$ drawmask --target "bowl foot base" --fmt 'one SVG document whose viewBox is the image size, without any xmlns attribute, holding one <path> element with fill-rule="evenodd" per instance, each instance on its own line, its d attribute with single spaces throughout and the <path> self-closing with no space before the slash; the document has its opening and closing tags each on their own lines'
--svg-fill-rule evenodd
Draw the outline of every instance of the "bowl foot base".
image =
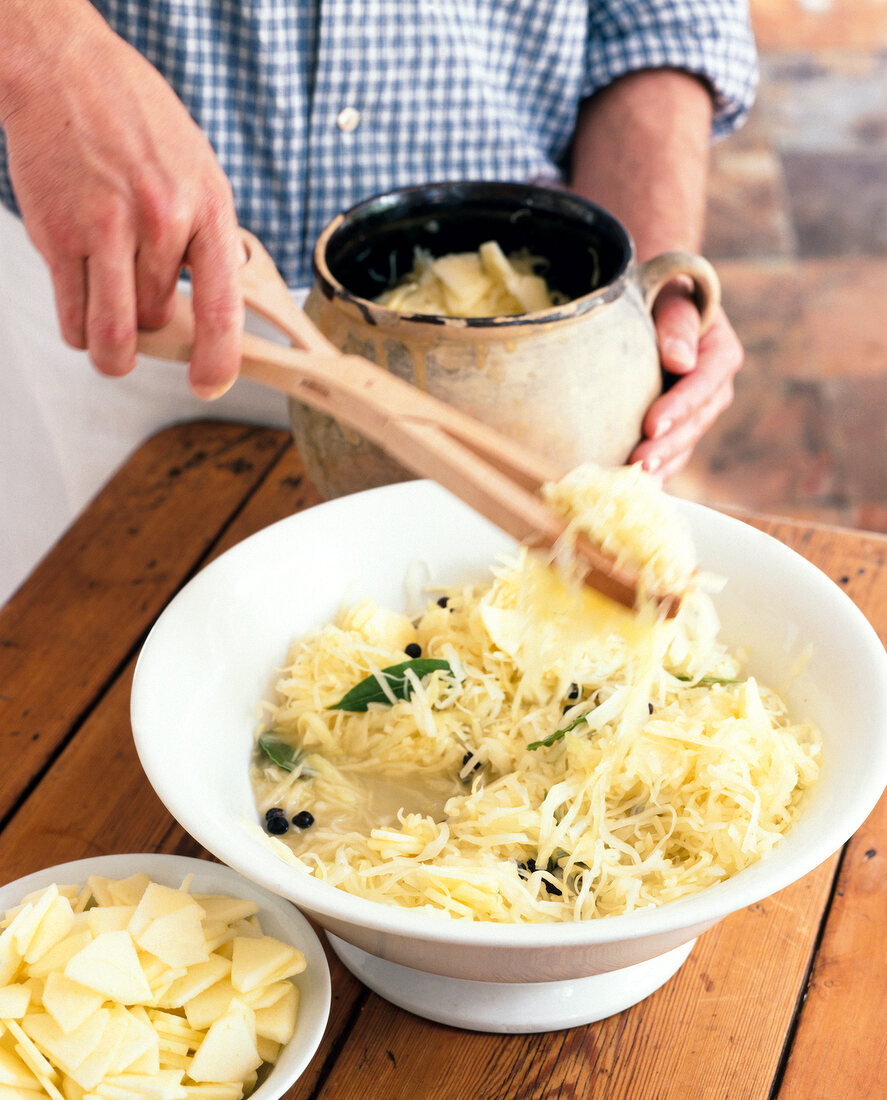
<svg viewBox="0 0 887 1100">
<path fill-rule="evenodd" d="M 327 932 L 326 937 L 343 964 L 370 989 L 394 1004 L 421 1017 L 458 1028 L 495 1033 L 525 1033 L 558 1030 L 599 1021 L 641 1001 L 670 979 L 687 959 L 695 940 L 650 960 L 610 972 L 576 979 L 534 983 L 494 983 L 447 977 L 420 971 L 373 956 Z"/>
</svg>

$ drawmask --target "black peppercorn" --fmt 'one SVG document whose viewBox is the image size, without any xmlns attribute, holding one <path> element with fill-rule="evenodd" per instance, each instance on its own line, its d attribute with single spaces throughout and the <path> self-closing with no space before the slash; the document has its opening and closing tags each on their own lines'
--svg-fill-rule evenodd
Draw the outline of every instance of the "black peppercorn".
<svg viewBox="0 0 887 1100">
<path fill-rule="evenodd" d="M 468 774 L 470 774 L 479 770 L 483 767 L 482 761 L 474 757 L 474 753 L 467 752 L 463 755 L 461 768 L 460 770 L 465 768 L 473 758 L 474 762 Z"/>
<path fill-rule="evenodd" d="M 315 821 L 314 817 L 308 810 L 297 812 L 292 819 L 292 824 L 300 829 L 306 829 L 311 827 Z"/>
<path fill-rule="evenodd" d="M 405 652 L 412 660 L 420 657 L 422 652 L 421 647 L 416 643 L 409 643 L 405 648 Z"/>
<path fill-rule="evenodd" d="M 289 823 L 283 810 L 279 807 L 272 807 L 266 813 L 265 817 L 267 831 L 273 835 L 281 835 L 287 832 L 289 827 Z"/>
<path fill-rule="evenodd" d="M 448 607 L 449 600 L 449 596 L 441 596 L 436 602 L 439 607 L 444 608 Z"/>
</svg>

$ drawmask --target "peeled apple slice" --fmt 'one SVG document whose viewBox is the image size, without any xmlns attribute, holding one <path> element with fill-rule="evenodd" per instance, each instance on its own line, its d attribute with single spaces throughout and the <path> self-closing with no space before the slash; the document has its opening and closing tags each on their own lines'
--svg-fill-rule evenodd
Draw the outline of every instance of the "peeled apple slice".
<svg viewBox="0 0 887 1100">
<path fill-rule="evenodd" d="M 84 888 L 51 886 L 28 897 L 0 920 L 0 1100 L 240 1100 L 254 1089 L 262 1063 L 272 1063 L 294 1033 L 299 1007 L 299 990 L 287 979 L 305 969 L 303 952 L 263 933 L 255 901 L 215 895 L 192 896 L 185 888 L 174 890 L 139 874 L 120 881 L 94 876 Z"/>
</svg>

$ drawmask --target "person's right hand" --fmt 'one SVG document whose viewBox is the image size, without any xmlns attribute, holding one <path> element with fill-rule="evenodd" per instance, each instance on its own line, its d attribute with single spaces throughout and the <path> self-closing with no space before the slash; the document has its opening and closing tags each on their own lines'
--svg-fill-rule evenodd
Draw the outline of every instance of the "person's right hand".
<svg viewBox="0 0 887 1100">
<path fill-rule="evenodd" d="M 232 384 L 239 367 L 244 310 L 237 272 L 242 258 L 231 189 L 210 145 L 161 74 L 111 30 L 87 0 L 4 0 L 5 11 L 0 17 L 0 52 L 13 51 L 0 65 L 0 121 L 6 133 L 11 178 L 28 233 L 50 268 L 63 339 L 76 348 L 87 349 L 97 369 L 107 375 L 124 375 L 135 365 L 137 328 L 159 328 L 170 318 L 176 284 L 184 264 L 191 270 L 196 335 L 189 377 L 194 392 L 205 398 L 217 396 Z"/>
</svg>

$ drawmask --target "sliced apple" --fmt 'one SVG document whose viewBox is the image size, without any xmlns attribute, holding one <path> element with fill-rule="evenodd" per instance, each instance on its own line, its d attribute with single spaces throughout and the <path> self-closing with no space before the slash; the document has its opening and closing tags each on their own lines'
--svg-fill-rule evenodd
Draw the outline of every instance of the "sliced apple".
<svg viewBox="0 0 887 1100">
<path fill-rule="evenodd" d="M 24 1061 L 13 1051 L 0 1046 L 0 1084 L 6 1087 L 31 1090 L 37 1090 L 41 1088 L 40 1082 Z"/>
<path fill-rule="evenodd" d="M 38 1100 L 45 1094 L 40 1091 L 42 1087 L 35 1078 L 36 1086 L 35 1090 L 21 1086 L 12 1086 L 4 1084 L 0 1084 L 0 1100 Z"/>
<path fill-rule="evenodd" d="M 115 904 L 110 888 L 112 880 L 104 876 L 95 875 L 88 877 L 87 884 L 87 889 L 97 905 L 102 906 L 110 906 Z"/>
<path fill-rule="evenodd" d="M 279 1056 L 281 1044 L 262 1036 L 257 1033 L 256 1043 L 259 1054 L 263 1061 L 271 1065 L 275 1064 Z"/>
<path fill-rule="evenodd" d="M 126 930 L 137 908 L 132 905 L 113 905 L 111 906 L 95 906 L 89 909 L 85 914 L 87 926 L 94 936 L 109 931 L 117 931 Z"/>
<path fill-rule="evenodd" d="M 235 933 L 231 926 L 222 920 L 203 920 L 203 931 L 207 952 L 213 953 L 223 946 L 228 944 L 234 937 Z"/>
<path fill-rule="evenodd" d="M 238 991 L 234 989 L 229 979 L 224 978 L 206 989 L 196 996 L 185 1002 L 183 1006 L 186 1018 L 190 1026 L 195 1029 L 204 1029 L 209 1027 L 213 1021 L 225 1013 L 233 1000 L 238 998 Z"/>
<path fill-rule="evenodd" d="M 23 958 L 42 918 L 59 894 L 57 886 L 50 886 L 43 891 L 33 900 L 22 906 L 4 931 L 4 936 L 9 935 L 17 952 Z"/>
<path fill-rule="evenodd" d="M 256 1034 L 284 1045 L 290 1040 L 295 1030 L 299 1004 L 299 991 L 295 985 L 288 983 L 288 991 L 272 1005 L 255 1011 Z"/>
<path fill-rule="evenodd" d="M 73 1031 L 65 1033 L 54 1019 L 47 1013 L 35 1013 L 26 1017 L 23 1023 L 23 1029 L 28 1037 L 45 1057 L 84 1087 L 88 1087 L 76 1076 L 75 1071 L 96 1050 L 103 1036 L 109 1017 L 109 1011 L 101 1007 Z M 49 1075 L 53 1069 L 47 1063 L 47 1067 L 41 1067 L 43 1073 Z"/>
<path fill-rule="evenodd" d="M 152 992 L 142 969 L 130 933 L 123 931 L 113 931 L 100 934 L 67 962 L 64 971 L 66 976 L 102 993 L 109 999 L 125 1005 L 151 1000 Z"/>
<path fill-rule="evenodd" d="M 241 919 L 256 915 L 259 911 L 259 906 L 254 900 L 230 897 L 221 895 L 195 894 L 193 899 L 203 908 L 208 921 L 220 921 L 230 925 Z"/>
<path fill-rule="evenodd" d="M 228 975 L 231 970 L 231 962 L 220 955 L 211 954 L 208 960 L 189 966 L 183 976 L 172 982 L 157 1002 L 160 1008 L 179 1008 Z"/>
<path fill-rule="evenodd" d="M 211 1024 L 202 1043 L 195 1053 L 188 1076 L 196 1083 L 241 1081 L 263 1063 L 257 1050 L 254 1012 L 246 1006 L 236 1000 L 223 1015 Z"/>
<path fill-rule="evenodd" d="M 281 997 L 285 995 L 292 986 L 291 982 L 284 980 L 282 981 L 274 981 L 266 985 L 260 986 L 242 995 L 242 999 L 255 1010 L 268 1007 L 273 1004 Z"/>
<path fill-rule="evenodd" d="M 127 1010 L 127 1029 L 121 1040 L 109 1069 L 110 1073 L 131 1073 L 150 1074 L 155 1073 L 160 1070 L 158 1036 L 146 1014 L 138 1013 L 137 1007 Z"/>
<path fill-rule="evenodd" d="M 136 943 L 143 949 L 150 952 L 172 967 L 186 967 L 195 963 L 206 961 L 208 954 L 202 923 L 206 913 L 189 894 L 151 882 L 145 890 L 129 925 L 129 931 Z"/>
<path fill-rule="evenodd" d="M 38 924 L 23 955 L 24 961 L 29 964 L 39 960 L 48 951 L 68 935 L 76 922 L 69 898 L 59 894 L 49 903 Z"/>
<path fill-rule="evenodd" d="M 148 1015 L 158 1035 L 175 1039 L 188 1045 L 191 1049 L 195 1049 L 204 1036 L 201 1031 L 190 1026 L 187 1021 L 177 1014 L 157 1009 L 150 1009 Z"/>
<path fill-rule="evenodd" d="M 239 1100 L 255 1087 L 262 1062 L 273 1062 L 296 1026 L 299 990 L 287 979 L 305 968 L 302 952 L 262 932 L 256 902 L 212 894 L 190 894 L 190 880 L 177 890 L 153 882 L 141 873 L 120 881 L 92 875 L 85 888 L 52 886 L 34 893 L 2 917 L 0 936 L 0 1100 L 187 1100 Z"/>
<path fill-rule="evenodd" d="M 190 1068 L 192 1057 L 190 1054 L 183 1055 L 166 1050 L 160 1050 L 160 1064 L 162 1068 L 173 1068 L 182 1070 L 184 1072 Z"/>
<path fill-rule="evenodd" d="M 9 927 L 0 934 L 0 984 L 6 985 L 13 981 L 17 974 L 23 958 L 16 948 Z"/>
<path fill-rule="evenodd" d="M 182 1084 L 182 1070 L 161 1070 L 152 1075 L 134 1074 L 124 1074 L 109 1076 L 96 1088 L 97 1094 L 110 1100 L 165 1100 L 187 1100 L 187 1095 Z"/>
<path fill-rule="evenodd" d="M 72 979 L 62 972 L 54 971 L 47 976 L 42 995 L 42 1005 L 59 1026 L 63 1032 L 68 1033 L 76 1029 L 101 1006 L 104 1000 L 103 994 Z"/>
<path fill-rule="evenodd" d="M 128 1015 L 126 1009 L 119 1005 L 114 1005 L 109 1009 L 100 1009 L 99 1013 L 106 1013 L 104 1028 L 91 1053 L 70 1073 L 71 1077 L 87 1091 L 95 1090 L 108 1073 L 112 1065 L 116 1063 L 128 1032 Z"/>
<path fill-rule="evenodd" d="M 23 984 L 13 984 L 0 988 L 0 1019 L 14 1019 L 19 1020 L 26 1014 L 31 998 L 31 990 Z"/>
<path fill-rule="evenodd" d="M 94 936 L 86 929 L 73 931 L 48 951 L 36 962 L 29 965 L 28 973 L 31 978 L 44 979 L 51 973 L 55 971 L 63 971 L 69 960 L 92 942 Z"/>
<path fill-rule="evenodd" d="M 119 880 L 109 880 L 108 889 L 112 900 L 112 904 L 138 906 L 146 890 L 151 884 L 151 878 L 144 872 L 138 872 L 126 878 Z"/>
<path fill-rule="evenodd" d="M 282 979 L 302 972 L 305 967 L 305 959 L 301 951 L 273 937 L 263 935 L 258 938 L 237 936 L 233 942 L 231 983 L 238 992 L 247 992 L 258 986 Z"/>
<path fill-rule="evenodd" d="M 239 1100 L 244 1093 L 243 1088 L 239 1083 L 206 1083 L 199 1085 L 185 1085 L 185 1091 L 187 1095 L 187 1100 Z"/>
</svg>

